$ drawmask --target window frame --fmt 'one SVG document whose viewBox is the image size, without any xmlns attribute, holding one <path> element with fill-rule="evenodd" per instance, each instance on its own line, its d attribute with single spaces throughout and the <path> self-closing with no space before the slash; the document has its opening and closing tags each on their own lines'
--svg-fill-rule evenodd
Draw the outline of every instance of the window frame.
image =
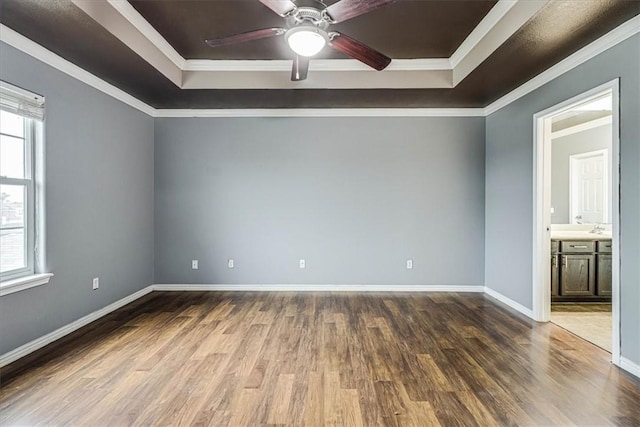
<svg viewBox="0 0 640 427">
<path fill-rule="evenodd" d="M 0 272 L 0 282 L 6 282 L 15 279 L 35 274 L 36 228 L 36 211 L 35 178 L 36 172 L 35 145 L 35 141 L 37 134 L 37 125 L 36 120 L 22 115 L 24 126 L 23 138 L 24 162 L 24 178 L 14 178 L 0 175 L 0 184 L 9 185 L 20 186 L 24 187 L 24 218 L 22 227 L 25 231 L 24 255 L 26 263 L 24 267 L 3 272 Z M 1 135 L 16 138 L 16 136 L 0 132 Z"/>
<path fill-rule="evenodd" d="M 23 226 L 25 230 L 25 267 L 5 272 L 0 274 L 0 298 L 8 295 L 48 283 L 53 276 L 48 270 L 46 259 L 46 217 L 45 154 L 45 97 L 0 80 L 0 110 L 17 115 L 23 118 L 24 131 L 22 136 L 24 147 L 25 174 L 20 178 L 0 178 L 1 183 L 21 185 L 25 193 Z M 10 137 L 21 138 L 16 135 L 7 135 Z"/>
</svg>

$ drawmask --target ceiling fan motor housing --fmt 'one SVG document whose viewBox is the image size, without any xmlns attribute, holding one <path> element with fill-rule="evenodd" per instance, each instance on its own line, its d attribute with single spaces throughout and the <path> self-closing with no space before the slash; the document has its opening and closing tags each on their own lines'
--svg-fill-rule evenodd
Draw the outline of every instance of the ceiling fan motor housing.
<svg viewBox="0 0 640 427">
<path fill-rule="evenodd" d="M 303 25 L 308 26 L 313 26 L 324 30 L 332 23 L 323 12 L 322 14 L 322 10 L 312 7 L 298 7 L 291 12 L 286 18 L 287 27 L 291 28 Z"/>
</svg>

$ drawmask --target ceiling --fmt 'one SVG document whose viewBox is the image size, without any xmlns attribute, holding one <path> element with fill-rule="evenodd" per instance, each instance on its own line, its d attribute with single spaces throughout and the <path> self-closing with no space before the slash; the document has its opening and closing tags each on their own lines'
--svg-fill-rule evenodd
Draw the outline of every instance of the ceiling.
<svg viewBox="0 0 640 427">
<path fill-rule="evenodd" d="M 377 72 L 328 48 L 312 60 L 308 81 L 290 82 L 291 53 L 281 38 L 254 41 L 239 45 L 209 48 L 203 40 L 256 29 L 283 25 L 282 19 L 256 0 L 129 0 L 1 0 L 0 5 L 0 23 L 8 27 L 155 108 L 267 108 L 484 107 L 591 42 L 640 13 L 640 0 L 520 0 L 516 1 L 454 0 L 403 0 L 331 27 L 368 45 L 392 58 L 392 63 L 385 71 Z"/>
<path fill-rule="evenodd" d="M 291 54 L 282 38 L 263 40 L 211 49 L 202 40 L 263 28 L 283 26 L 283 19 L 256 0 L 224 1 L 164 1 L 130 0 L 131 5 L 185 58 L 196 59 L 291 59 Z M 449 58 L 498 0 L 457 0 L 453 1 L 401 1 L 331 27 L 369 45 L 395 59 L 406 58 Z M 319 58 L 348 58 L 333 49 L 324 49 Z M 337 2 L 335 1 L 324 1 L 329 5 Z"/>
</svg>

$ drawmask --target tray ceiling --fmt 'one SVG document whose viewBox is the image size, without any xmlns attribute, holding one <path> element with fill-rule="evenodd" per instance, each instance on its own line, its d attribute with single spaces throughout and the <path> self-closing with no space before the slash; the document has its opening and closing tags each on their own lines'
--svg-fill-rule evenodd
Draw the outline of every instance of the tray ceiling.
<svg viewBox="0 0 640 427">
<path fill-rule="evenodd" d="M 640 2 L 633 0 L 522 0 L 513 2 L 499 1 L 420 1 L 404 0 L 341 24 L 339 29 L 395 59 L 387 70 L 378 73 L 329 50 L 321 59 L 312 59 L 308 82 L 295 86 L 289 80 L 290 55 L 282 40 L 274 39 L 215 49 L 207 48 L 203 39 L 281 24 L 281 19 L 256 0 L 214 1 L 166 0 L 162 1 L 84 0 L 1 0 L 0 5 L 0 23 L 10 28 L 148 104 L 156 108 L 344 108 L 367 107 L 482 107 L 495 100 L 609 31 L 640 13 Z"/>
</svg>

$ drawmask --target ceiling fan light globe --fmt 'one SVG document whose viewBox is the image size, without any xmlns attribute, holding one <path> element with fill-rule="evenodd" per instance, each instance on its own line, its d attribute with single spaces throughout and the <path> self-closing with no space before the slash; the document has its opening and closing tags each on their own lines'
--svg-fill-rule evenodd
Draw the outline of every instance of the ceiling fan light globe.
<svg viewBox="0 0 640 427">
<path fill-rule="evenodd" d="M 319 53 L 327 43 L 327 35 L 321 30 L 316 28 L 300 27 L 295 27 L 288 31 L 285 37 L 290 48 L 298 55 L 306 57 L 311 57 Z"/>
</svg>

